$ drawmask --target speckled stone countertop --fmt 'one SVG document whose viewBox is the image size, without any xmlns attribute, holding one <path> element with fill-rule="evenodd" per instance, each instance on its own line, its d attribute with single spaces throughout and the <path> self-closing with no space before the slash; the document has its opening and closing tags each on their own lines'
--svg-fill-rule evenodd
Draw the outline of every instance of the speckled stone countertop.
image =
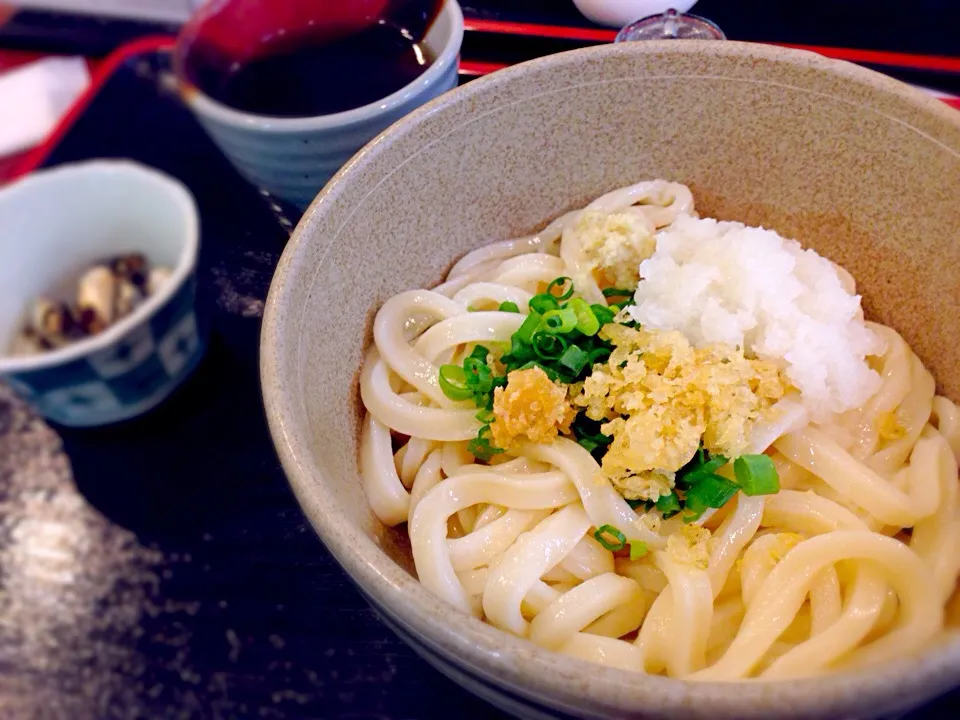
<svg viewBox="0 0 960 720">
<path fill-rule="evenodd" d="M 269 479 L 254 466 L 246 479 L 229 472 L 184 497 L 175 478 L 150 490 L 166 496 L 139 508 L 115 501 L 119 496 L 99 481 L 136 484 L 138 474 L 90 464 L 91 497 L 103 506 L 102 512 L 81 492 L 59 437 L 4 387 L 0 388 L 0 717 L 9 718 L 381 717 L 421 717 L 428 697 L 461 693 L 425 667 L 373 617 L 306 525 L 278 475 Z M 142 530 L 136 533 L 103 513 L 113 513 Z M 488 716 L 480 702 L 470 700 L 477 717 Z M 405 701 L 394 693 L 398 677 Z"/>
<path fill-rule="evenodd" d="M 77 488 L 59 437 L 16 398 L 6 386 L 0 386 L 0 566 L 2 573 L 0 596 L 0 709 L 4 717 L 81 716 L 87 709 L 108 706 L 118 692 L 128 694 L 129 707 L 136 707 L 137 693 L 121 679 L 142 673 L 143 657 L 135 651 L 141 616 L 160 585 L 156 570 L 163 554 L 140 545 L 132 532 L 112 524 L 88 504 Z"/>
<path fill-rule="evenodd" d="M 147 478 L 143 466 L 113 468 L 109 452 L 80 453 L 75 477 L 60 438 L 4 387 L 0 388 L 0 719 L 75 720 L 102 718 L 422 718 L 435 701 L 463 707 L 464 717 L 497 717 L 496 712 L 470 697 L 428 668 L 376 620 L 304 521 L 271 458 L 238 473 L 236 463 L 226 462 L 220 475 L 165 474 L 176 462 Z M 249 434 L 266 438 L 260 417 L 245 419 L 256 431 Z M 145 480 L 143 502 L 129 502 Z M 90 442 L 89 438 L 69 437 L 73 444 Z"/>
</svg>

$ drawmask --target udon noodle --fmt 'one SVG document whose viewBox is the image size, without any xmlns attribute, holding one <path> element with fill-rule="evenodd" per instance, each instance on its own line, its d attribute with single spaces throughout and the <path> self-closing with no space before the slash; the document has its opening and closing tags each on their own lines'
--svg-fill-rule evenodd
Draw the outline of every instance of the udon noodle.
<svg viewBox="0 0 960 720">
<path fill-rule="evenodd" d="M 665 520 L 650 504 L 630 503 L 603 474 L 594 454 L 568 435 L 542 442 L 523 441 L 483 462 L 467 449 L 483 424 L 473 403 L 448 397 L 437 377 L 442 364 L 462 361 L 475 345 L 506 343 L 522 326 L 525 314 L 498 310 L 511 302 L 522 308 L 557 277 L 576 277 L 577 292 L 592 303 L 607 303 L 601 287 L 581 267 L 583 253 L 564 233 L 587 211 L 631 213 L 656 231 L 695 211 L 691 192 L 683 185 L 653 181 L 611 192 L 582 210 L 564 214 L 534 236 L 490 244 L 463 257 L 438 287 L 401 293 L 387 301 L 379 312 L 360 381 L 366 410 L 359 459 L 366 493 L 375 514 L 390 527 L 406 523 L 420 583 L 456 608 L 550 650 L 614 667 L 695 680 L 774 679 L 807 676 L 880 663 L 928 647 L 944 629 L 944 608 L 955 589 L 960 559 L 957 458 L 960 453 L 960 412 L 953 402 L 936 394 L 932 376 L 895 330 L 867 322 L 887 348 L 869 362 L 879 375 L 879 389 L 858 409 L 814 419 L 798 404 L 784 398 L 771 421 L 754 425 L 748 451 L 770 456 L 779 476 L 778 493 L 737 496 L 700 516 L 691 527 L 709 530 L 703 563 L 669 550 L 671 535 L 690 534 L 680 516 Z M 603 527 L 619 529 L 648 551 L 631 558 L 625 547 L 610 549 L 596 533 Z M 894 412 L 900 431 L 886 438 L 879 429 Z M 850 292 L 853 279 L 839 272 Z"/>
</svg>

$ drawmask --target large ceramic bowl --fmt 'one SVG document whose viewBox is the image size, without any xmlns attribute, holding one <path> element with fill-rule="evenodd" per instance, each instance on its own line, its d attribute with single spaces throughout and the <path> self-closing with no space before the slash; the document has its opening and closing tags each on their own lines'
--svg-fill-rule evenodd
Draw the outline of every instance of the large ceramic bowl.
<svg viewBox="0 0 960 720">
<path fill-rule="evenodd" d="M 384 620 L 435 667 L 491 702 L 524 717 L 671 718 L 867 717 L 911 708 L 960 683 L 960 638 L 954 633 L 923 654 L 857 674 L 838 674 L 805 681 L 695 684 L 595 666 L 548 652 L 453 610 L 416 583 L 404 531 L 384 528 L 370 511 L 358 478 L 356 445 L 361 408 L 356 379 L 375 309 L 398 291 L 435 284 L 455 259 L 490 240 L 519 236 L 613 188 L 654 176 L 690 183 L 702 214 L 766 225 L 802 240 L 854 272 L 871 316 L 900 330 L 956 402 L 960 396 L 960 114 L 893 80 L 812 54 L 749 44 L 676 41 L 622 44 L 551 56 L 476 81 L 435 101 L 392 127 L 355 156 L 314 202 L 282 258 L 267 304 L 262 343 L 263 389 L 273 436 L 292 486 L 316 531 Z"/>
</svg>

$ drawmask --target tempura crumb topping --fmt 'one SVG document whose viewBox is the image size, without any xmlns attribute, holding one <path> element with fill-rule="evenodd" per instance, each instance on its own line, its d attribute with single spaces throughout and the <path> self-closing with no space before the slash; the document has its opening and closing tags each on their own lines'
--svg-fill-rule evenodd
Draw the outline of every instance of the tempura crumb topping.
<svg viewBox="0 0 960 720">
<path fill-rule="evenodd" d="M 537 443 L 550 443 L 561 433 L 568 434 L 576 413 L 567 398 L 567 391 L 564 386 L 553 382 L 540 367 L 509 372 L 506 388 L 496 388 L 494 393 L 493 412 L 495 419 L 491 425 L 493 440 L 497 447 L 505 449 L 512 447 L 518 440 L 525 439 Z"/>
<path fill-rule="evenodd" d="M 708 452 L 737 458 L 747 448 L 752 425 L 776 401 L 783 396 L 788 386 L 774 363 L 745 357 L 741 350 L 717 343 L 695 350 L 680 332 L 647 331 L 610 323 L 600 331 L 615 347 L 607 363 L 596 365 L 572 403 L 585 409 L 590 420 L 603 421 L 602 432 L 614 438 L 602 462 L 603 473 L 627 499 L 654 500 L 672 490 L 675 472 L 691 460 L 701 443 Z"/>
</svg>

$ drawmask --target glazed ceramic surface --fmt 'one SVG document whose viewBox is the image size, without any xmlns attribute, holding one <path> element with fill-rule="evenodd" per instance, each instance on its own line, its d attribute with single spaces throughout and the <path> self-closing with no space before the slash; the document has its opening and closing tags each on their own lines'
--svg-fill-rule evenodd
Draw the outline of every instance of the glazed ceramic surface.
<svg viewBox="0 0 960 720">
<path fill-rule="evenodd" d="M 152 169 L 127 161 L 92 161 L 38 172 L 0 191 L 0 379 L 7 381 L 46 418 L 67 426 L 96 426 L 136 417 L 159 404 L 193 371 L 203 355 L 204 343 L 195 312 L 196 265 L 199 249 L 199 220 L 192 194 L 178 181 Z M 84 269 L 115 255 L 143 253 L 151 264 L 172 268 L 172 278 L 130 315 L 99 334 L 55 351 L 24 357 L 10 357 L 5 355 L 32 301 Z"/>
<path fill-rule="evenodd" d="M 385 128 L 418 107 L 455 87 L 458 82 L 459 53 L 464 31 L 463 15 L 455 0 L 448 0 L 423 42 L 437 59 L 419 78 L 391 95 L 376 102 L 344 112 L 309 118 L 277 118 L 254 115 L 233 109 L 208 97 L 192 86 L 183 88 L 184 99 L 212 139 L 243 176 L 262 191 L 292 204 L 302 210 L 306 208 L 325 184 L 353 154 Z M 349 68 L 331 68 L 330 72 L 349 72 Z"/>
<path fill-rule="evenodd" d="M 313 204 L 283 256 L 269 296 L 262 340 L 262 382 L 273 437 L 294 490 L 321 538 L 387 623 L 438 669 L 487 699 L 523 717 L 668 718 L 869 717 L 913 707 L 960 682 L 960 640 L 953 634 L 924 654 L 863 672 L 793 682 L 697 684 L 594 666 L 537 648 L 447 607 L 416 582 L 405 530 L 382 527 L 368 507 L 357 471 L 357 438 L 362 409 L 356 383 L 375 311 L 393 293 L 436 284 L 457 257 L 486 243 L 528 233 L 611 189 L 649 178 L 666 178 L 691 185 L 700 214 L 775 228 L 847 267 L 856 278 L 868 315 L 899 330 L 939 379 L 941 391 L 960 401 L 960 297 L 957 195 L 960 185 L 960 114 L 900 83 L 866 70 L 806 53 L 744 43 L 630 42 L 551 56 L 486 77 L 444 96 L 392 127 L 351 160 Z"/>
</svg>

